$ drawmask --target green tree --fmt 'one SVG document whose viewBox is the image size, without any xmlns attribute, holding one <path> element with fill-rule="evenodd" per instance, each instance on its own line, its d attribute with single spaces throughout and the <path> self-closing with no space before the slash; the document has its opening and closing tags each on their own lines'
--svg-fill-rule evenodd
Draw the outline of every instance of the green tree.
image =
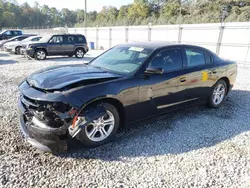
<svg viewBox="0 0 250 188">
<path fill-rule="evenodd" d="M 128 9 L 128 16 L 129 24 L 131 25 L 135 23 L 137 19 L 142 20 L 148 18 L 150 14 L 150 8 L 148 4 L 142 3 L 137 3 L 130 5 Z"/>
</svg>

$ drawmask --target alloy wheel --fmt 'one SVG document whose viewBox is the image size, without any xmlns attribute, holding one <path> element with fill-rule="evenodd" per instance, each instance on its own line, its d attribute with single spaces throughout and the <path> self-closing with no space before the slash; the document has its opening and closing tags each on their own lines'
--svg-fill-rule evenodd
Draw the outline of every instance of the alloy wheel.
<svg viewBox="0 0 250 188">
<path fill-rule="evenodd" d="M 96 120 L 95 120 L 91 123 L 85 127 L 85 132 L 87 136 L 91 141 L 96 142 L 100 142 L 104 140 L 109 137 L 113 130 L 115 125 L 115 119 L 113 114 L 109 111 L 107 111 L 107 114 L 101 117 Z"/>
<path fill-rule="evenodd" d="M 212 100 L 215 105 L 219 105 L 223 100 L 225 96 L 226 89 L 224 85 L 222 84 L 220 84 L 216 86 L 213 92 Z"/>
<path fill-rule="evenodd" d="M 76 56 L 79 58 L 85 57 L 84 56 L 84 51 L 80 49 L 79 48 L 76 52 Z"/>
<path fill-rule="evenodd" d="M 41 60 L 45 59 L 46 55 L 44 51 L 38 51 L 37 54 L 37 59 Z"/>
</svg>

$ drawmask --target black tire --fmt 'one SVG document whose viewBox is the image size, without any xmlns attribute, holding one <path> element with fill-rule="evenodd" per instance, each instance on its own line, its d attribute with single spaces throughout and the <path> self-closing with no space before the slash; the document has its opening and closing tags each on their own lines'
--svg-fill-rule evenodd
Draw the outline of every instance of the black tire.
<svg viewBox="0 0 250 188">
<path fill-rule="evenodd" d="M 75 57 L 78 58 L 83 58 L 85 54 L 85 50 L 82 48 L 77 48 L 75 51 Z"/>
<path fill-rule="evenodd" d="M 21 55 L 21 47 L 19 46 L 15 48 L 15 54 L 19 55 L 20 53 Z"/>
<path fill-rule="evenodd" d="M 210 95 L 208 99 L 208 106 L 211 108 L 216 108 L 220 107 L 223 102 L 224 101 L 227 94 L 228 88 L 226 82 L 223 80 L 219 80 L 213 87 Z M 214 98 L 216 94 L 214 94 L 218 88 L 219 87 L 221 86 L 223 88 L 224 86 L 224 93 L 222 98 L 222 94 L 219 101 L 218 99 L 218 101 L 217 103 L 215 98 Z"/>
<path fill-rule="evenodd" d="M 115 121 L 114 126 L 112 131 L 109 135 L 108 137 L 101 141 L 94 141 L 90 139 L 89 138 L 86 133 L 88 131 L 84 130 L 88 128 L 86 128 L 82 129 L 81 131 L 76 137 L 83 145 L 85 147 L 90 148 L 94 148 L 99 146 L 110 142 L 115 139 L 116 134 L 120 124 L 120 117 L 118 112 L 116 108 L 112 105 L 108 103 L 102 103 L 102 104 L 106 110 L 112 113 Z"/>
<path fill-rule="evenodd" d="M 34 56 L 36 60 L 42 60 L 46 59 L 46 51 L 42 49 L 38 49 L 38 51 L 37 49 Z M 42 54 L 44 55 L 41 55 Z"/>
</svg>

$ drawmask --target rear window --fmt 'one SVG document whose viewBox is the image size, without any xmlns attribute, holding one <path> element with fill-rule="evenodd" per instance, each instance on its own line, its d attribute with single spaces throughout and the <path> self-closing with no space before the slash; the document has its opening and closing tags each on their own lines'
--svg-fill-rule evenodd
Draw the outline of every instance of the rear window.
<svg viewBox="0 0 250 188">
<path fill-rule="evenodd" d="M 78 37 L 77 35 L 77 42 L 80 43 L 86 43 L 86 39 L 83 35 L 79 35 Z"/>
</svg>

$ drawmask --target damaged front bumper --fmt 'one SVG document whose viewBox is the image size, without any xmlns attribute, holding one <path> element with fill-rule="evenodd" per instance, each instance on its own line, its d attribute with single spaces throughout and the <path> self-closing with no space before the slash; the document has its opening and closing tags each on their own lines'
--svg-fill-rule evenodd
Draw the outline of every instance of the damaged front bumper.
<svg viewBox="0 0 250 188">
<path fill-rule="evenodd" d="M 67 132 L 68 126 L 64 126 L 59 128 L 42 128 L 41 125 L 46 126 L 43 122 L 39 121 L 37 118 L 33 117 L 32 120 L 28 120 L 27 111 L 25 107 L 22 103 L 20 97 L 19 99 L 18 105 L 19 113 L 20 129 L 22 134 L 26 141 L 32 145 L 40 150 L 47 152 L 58 153 L 66 152 L 68 150 L 67 141 Z"/>
<path fill-rule="evenodd" d="M 73 138 L 87 125 L 94 120 L 106 114 L 106 112 L 103 106 L 100 105 L 90 109 L 84 109 L 84 113 L 82 115 L 83 110 L 80 106 L 82 107 L 83 103 L 72 98 L 65 98 L 65 96 L 59 93 L 47 93 L 36 89 L 29 86 L 27 82 L 23 82 L 19 87 L 21 94 L 18 100 L 18 104 L 20 127 L 21 132 L 26 141 L 32 145 L 40 150 L 47 152 L 58 153 L 63 153 L 69 151 L 69 140 Z"/>
</svg>

